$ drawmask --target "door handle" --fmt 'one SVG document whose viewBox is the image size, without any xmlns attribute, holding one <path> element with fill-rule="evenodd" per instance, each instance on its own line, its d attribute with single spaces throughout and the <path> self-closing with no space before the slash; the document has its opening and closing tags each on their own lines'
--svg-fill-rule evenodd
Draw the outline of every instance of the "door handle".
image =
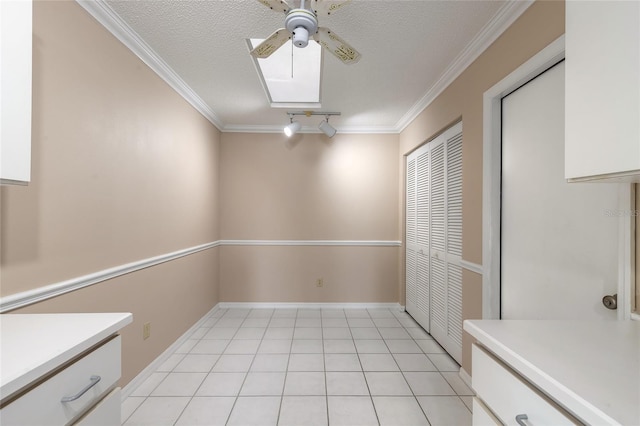
<svg viewBox="0 0 640 426">
<path fill-rule="evenodd" d="M 82 389 L 76 394 L 72 396 L 68 396 L 61 398 L 61 402 L 65 403 L 74 401 L 80 398 L 81 397 L 101 380 L 101 377 L 97 375 L 90 377 L 90 383 Z"/>
<path fill-rule="evenodd" d="M 607 295 L 603 297 L 602 302 L 604 306 L 608 309 L 613 310 L 617 309 L 617 294 L 613 294 L 615 295 Z"/>
</svg>

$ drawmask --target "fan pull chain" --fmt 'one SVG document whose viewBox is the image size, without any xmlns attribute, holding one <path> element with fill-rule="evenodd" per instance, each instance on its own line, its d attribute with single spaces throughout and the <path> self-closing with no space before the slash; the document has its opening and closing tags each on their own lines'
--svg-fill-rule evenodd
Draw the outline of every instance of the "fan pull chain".
<svg viewBox="0 0 640 426">
<path fill-rule="evenodd" d="M 294 74 L 294 62 L 293 58 L 294 54 L 294 45 L 295 44 L 291 43 L 291 77 L 293 80 Z"/>
</svg>

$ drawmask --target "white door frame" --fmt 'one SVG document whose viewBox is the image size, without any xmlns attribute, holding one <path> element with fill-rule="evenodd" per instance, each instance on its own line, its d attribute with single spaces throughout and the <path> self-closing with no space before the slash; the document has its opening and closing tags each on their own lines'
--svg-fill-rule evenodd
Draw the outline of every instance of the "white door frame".
<svg viewBox="0 0 640 426">
<path fill-rule="evenodd" d="M 562 35 L 483 94 L 483 272 L 482 305 L 483 319 L 500 319 L 500 274 L 501 242 L 500 238 L 501 176 L 501 99 L 553 65 L 565 58 L 565 36 Z M 633 192 L 630 185 L 620 190 L 620 234 L 618 300 L 618 318 L 627 320 L 630 316 L 630 290 L 633 277 L 634 242 L 632 237 L 635 226 L 632 213 Z"/>
</svg>

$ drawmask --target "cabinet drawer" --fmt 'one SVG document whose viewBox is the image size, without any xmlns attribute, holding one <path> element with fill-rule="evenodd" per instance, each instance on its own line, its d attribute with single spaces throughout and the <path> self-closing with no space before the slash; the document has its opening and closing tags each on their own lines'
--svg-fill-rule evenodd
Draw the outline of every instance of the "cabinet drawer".
<svg viewBox="0 0 640 426">
<path fill-rule="evenodd" d="M 81 418 L 74 426 L 112 426 L 121 424 L 121 388 L 116 388 L 103 399 L 92 409 Z"/>
<path fill-rule="evenodd" d="M 571 416 L 529 384 L 521 377 L 515 373 L 483 349 L 474 344 L 472 350 L 473 375 L 472 379 L 473 387 L 478 397 L 503 424 L 510 425 L 517 425 L 516 416 L 521 415 L 527 415 L 526 424 L 531 426 L 540 425 L 567 425 L 578 424 L 577 420 Z"/>
<path fill-rule="evenodd" d="M 24 425 L 63 425 L 72 422 L 90 408 L 114 387 L 121 374 L 121 337 L 117 336 L 36 386 L 0 410 L 0 422 L 3 426 Z M 76 395 L 90 384 L 92 376 L 99 376 L 100 380 L 76 400 L 68 402 L 62 402 L 62 398 Z"/>
<path fill-rule="evenodd" d="M 501 426 L 500 422 L 480 400 L 476 396 L 473 399 L 473 413 L 472 422 L 473 426 Z"/>
</svg>

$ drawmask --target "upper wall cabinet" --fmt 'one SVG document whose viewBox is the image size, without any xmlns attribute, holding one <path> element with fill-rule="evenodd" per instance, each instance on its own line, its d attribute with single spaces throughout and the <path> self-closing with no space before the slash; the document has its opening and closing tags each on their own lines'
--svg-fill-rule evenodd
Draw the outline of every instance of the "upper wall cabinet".
<svg viewBox="0 0 640 426">
<path fill-rule="evenodd" d="M 590 1 L 568 0 L 566 4 L 566 77 L 565 93 L 566 97 L 565 158 L 565 177 L 570 181 L 595 180 L 630 181 L 640 181 L 640 1 Z"/>
<path fill-rule="evenodd" d="M 25 184 L 30 181 L 31 133 L 32 56 L 32 0 L 1 0 L 0 6 L 0 184 Z"/>
</svg>

